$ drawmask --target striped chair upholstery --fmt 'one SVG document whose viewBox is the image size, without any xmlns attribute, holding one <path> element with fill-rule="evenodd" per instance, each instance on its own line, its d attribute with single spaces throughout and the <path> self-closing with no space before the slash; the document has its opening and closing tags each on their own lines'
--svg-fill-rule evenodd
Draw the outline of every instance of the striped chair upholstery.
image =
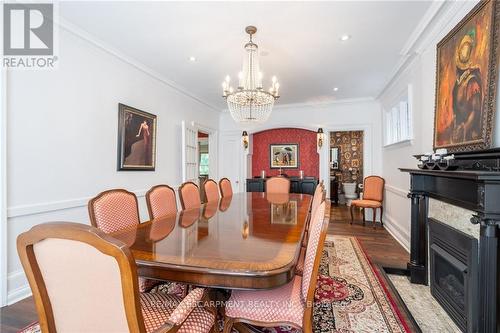
<svg viewBox="0 0 500 333">
<path fill-rule="evenodd" d="M 209 333 L 215 322 L 215 315 L 198 305 L 206 296 L 203 289 L 195 289 L 185 298 L 159 293 L 139 293 L 137 284 L 127 282 L 137 280 L 137 269 L 130 251 L 126 245 L 94 227 L 82 224 L 59 222 L 41 224 L 20 235 L 17 240 L 19 255 L 33 292 L 42 332 L 132 332 L 145 333 L 160 332 Z"/>
<path fill-rule="evenodd" d="M 203 185 L 207 202 L 214 201 L 218 201 L 219 197 L 219 190 L 217 184 L 214 180 L 210 179 L 209 179 L 205 181 Z"/>
<path fill-rule="evenodd" d="M 89 201 L 88 208 L 90 220 L 92 225 L 106 233 L 111 233 L 136 226 L 140 223 L 137 198 L 134 193 L 121 189 L 113 189 L 101 193 Z M 140 292 L 144 292 L 149 290 L 161 282 L 158 281 L 139 277 Z"/>
<path fill-rule="evenodd" d="M 308 293 L 311 288 L 315 288 L 316 281 L 312 281 L 313 274 L 313 270 L 319 261 L 321 240 L 325 238 L 320 236 L 325 233 L 325 202 L 323 202 L 313 214 L 313 218 L 311 228 L 311 237 L 305 253 L 304 269 L 303 276 L 295 275 L 292 281 L 285 285 L 276 289 L 259 291 L 252 291 L 234 290 L 230 298 L 226 304 L 226 321 L 224 329 L 224 333 L 230 333 L 233 323 L 239 321 L 252 323 L 262 326 L 290 325 L 298 329 L 302 329 L 305 312 L 308 301 Z"/>
<path fill-rule="evenodd" d="M 221 196 L 224 197 L 228 197 L 233 195 L 233 192 L 231 183 L 229 179 L 227 178 L 223 178 L 219 181 L 219 185 Z"/>
<path fill-rule="evenodd" d="M 266 193 L 289 193 L 290 191 L 290 180 L 284 177 L 270 177 L 266 182 Z"/>
<path fill-rule="evenodd" d="M 146 200 L 150 219 L 153 219 L 175 213 L 177 212 L 177 205 L 175 191 L 174 189 L 167 185 L 158 185 L 151 188 L 146 194 Z"/>
<path fill-rule="evenodd" d="M 183 210 L 199 207 L 201 206 L 201 202 L 199 188 L 195 183 L 191 182 L 183 183 L 179 189 L 179 195 L 181 204 Z"/>
</svg>

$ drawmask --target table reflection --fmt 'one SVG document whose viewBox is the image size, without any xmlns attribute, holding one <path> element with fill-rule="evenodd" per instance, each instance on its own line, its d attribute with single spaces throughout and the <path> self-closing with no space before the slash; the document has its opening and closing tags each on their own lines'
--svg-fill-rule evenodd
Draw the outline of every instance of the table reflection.
<svg viewBox="0 0 500 333">
<path fill-rule="evenodd" d="M 230 197 L 207 203 L 198 208 L 183 211 L 143 223 L 137 227 L 113 234 L 114 237 L 127 242 L 136 260 L 181 265 L 220 269 L 230 265 L 232 270 L 242 269 L 267 270 L 284 266 L 292 262 L 300 249 L 301 236 L 311 199 L 309 195 L 293 194 L 237 193 Z"/>
</svg>

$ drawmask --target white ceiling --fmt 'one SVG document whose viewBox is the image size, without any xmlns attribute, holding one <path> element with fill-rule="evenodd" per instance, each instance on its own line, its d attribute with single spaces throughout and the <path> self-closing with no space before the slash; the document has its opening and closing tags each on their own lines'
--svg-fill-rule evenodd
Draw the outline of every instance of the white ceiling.
<svg viewBox="0 0 500 333">
<path fill-rule="evenodd" d="M 332 100 L 374 97 L 383 89 L 400 58 L 402 49 L 430 5 L 428 1 L 347 1 L 343 2 L 60 2 L 60 14 L 64 19 L 170 80 L 205 102 L 219 109 L 226 108 L 221 95 L 221 82 L 228 73 L 234 80 L 241 67 L 243 56 L 242 48 L 247 39 L 244 29 L 246 25 L 255 25 L 259 29 L 254 40 L 267 55 L 260 58 L 265 84 L 273 74 L 278 77 L 281 85 L 281 104 L 323 102 Z M 343 43 L 339 38 L 343 34 L 350 34 L 353 38 Z M 189 62 L 189 56 L 196 56 L 197 62 Z M 340 89 L 333 93 L 333 87 Z"/>
</svg>

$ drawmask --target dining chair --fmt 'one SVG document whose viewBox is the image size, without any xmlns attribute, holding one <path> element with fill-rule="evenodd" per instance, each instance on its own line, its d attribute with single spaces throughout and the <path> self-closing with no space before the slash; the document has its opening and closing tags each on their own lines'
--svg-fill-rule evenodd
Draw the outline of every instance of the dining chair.
<svg viewBox="0 0 500 333">
<path fill-rule="evenodd" d="M 17 250 L 32 291 L 42 332 L 137 332 L 141 333 L 160 332 L 197 332 L 204 333 L 213 331 L 215 319 L 214 313 L 197 304 L 207 299 L 203 288 L 195 288 L 185 299 L 162 293 L 139 293 L 137 281 L 137 267 L 130 251 L 126 245 L 94 227 L 78 223 L 58 222 L 37 225 L 17 238 Z"/>
<path fill-rule="evenodd" d="M 295 270 L 295 274 L 302 275 L 304 266 L 305 252 L 309 238 L 309 232 L 310 222 L 312 218 L 312 212 L 316 211 L 317 207 L 325 200 L 324 195 L 324 188 L 319 184 L 316 188 L 311 206 L 311 208 L 307 222 L 302 243 L 302 247 L 300 252 L 298 261 Z"/>
<path fill-rule="evenodd" d="M 179 196 L 181 204 L 183 210 L 189 209 L 201 206 L 201 202 L 199 188 L 195 183 L 191 182 L 185 182 L 180 186 L 179 191 Z"/>
<path fill-rule="evenodd" d="M 304 332 L 312 332 L 312 314 L 317 277 L 326 234 L 329 216 L 329 204 L 324 200 L 314 213 L 311 228 L 311 237 L 306 249 L 304 272 L 303 276 L 295 275 L 292 280 L 284 286 L 270 290 L 254 291 L 234 290 L 226 303 L 225 314 L 224 333 L 229 333 L 235 323 L 242 322 L 264 327 L 273 327 L 281 325 L 291 326 Z"/>
<path fill-rule="evenodd" d="M 98 195 L 90 200 L 88 204 L 88 209 L 91 225 L 108 234 L 121 230 L 137 226 L 140 222 L 137 198 L 135 194 L 123 189 L 113 189 L 102 192 Z M 154 280 L 140 277 L 139 280 L 140 291 L 144 292 L 149 290 L 162 282 Z"/>
<path fill-rule="evenodd" d="M 380 209 L 380 222 L 383 227 L 383 222 L 382 218 L 383 214 L 383 194 L 384 190 L 385 182 L 384 178 L 377 176 L 369 176 L 364 179 L 363 192 L 363 199 L 356 200 L 352 200 L 350 209 L 351 221 L 351 225 L 354 221 L 353 212 L 354 207 L 358 207 L 362 208 L 363 218 L 363 227 L 365 224 L 365 209 L 368 208 L 372 209 L 373 213 L 373 228 L 376 228 L 376 217 L 377 209 Z"/>
<path fill-rule="evenodd" d="M 219 181 L 219 185 L 221 196 L 224 197 L 228 197 L 233 195 L 233 192 L 231 183 L 229 179 L 227 178 L 223 178 Z"/>
<path fill-rule="evenodd" d="M 219 197 L 219 189 L 217 183 L 212 179 L 208 179 L 203 183 L 203 187 L 204 189 L 207 202 L 214 201 L 218 201 Z"/>
<path fill-rule="evenodd" d="M 324 195 L 324 189 L 321 185 L 317 185 L 317 186 L 314 193 L 313 198 L 309 212 L 309 217 L 306 222 L 305 230 L 305 234 L 303 240 L 302 246 L 305 247 L 307 243 L 308 235 L 308 231 L 310 223 L 312 216 L 312 212 L 314 212 L 321 202 L 325 200 Z"/>
<path fill-rule="evenodd" d="M 289 179 L 284 177 L 272 177 L 266 180 L 266 193 L 289 193 L 290 191 L 290 185 L 291 183 Z"/>
<path fill-rule="evenodd" d="M 177 205 L 175 191 L 173 188 L 167 185 L 156 185 L 149 190 L 145 195 L 150 219 L 154 219 L 163 216 L 169 215 L 177 212 Z"/>
<path fill-rule="evenodd" d="M 219 211 L 224 212 L 228 210 L 231 204 L 232 198 L 232 196 L 224 196 L 220 199 L 219 204 Z"/>
</svg>

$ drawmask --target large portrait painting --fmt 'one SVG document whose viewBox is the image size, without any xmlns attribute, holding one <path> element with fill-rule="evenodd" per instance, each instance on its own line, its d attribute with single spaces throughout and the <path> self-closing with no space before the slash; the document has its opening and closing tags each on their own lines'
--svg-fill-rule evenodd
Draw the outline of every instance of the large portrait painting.
<svg viewBox="0 0 500 333">
<path fill-rule="evenodd" d="M 148 170 L 155 171 L 156 149 L 156 138 L 157 120 L 155 115 L 121 104 L 119 104 L 118 142 L 118 170 Z"/>
<path fill-rule="evenodd" d="M 491 143 L 492 124 L 496 106 L 496 92 L 498 72 L 498 6 L 495 1 L 489 0 L 479 3 L 437 46 L 437 68 L 436 101 L 434 139 L 434 149 L 447 148 L 449 152 L 474 150 L 489 148 Z"/>
<path fill-rule="evenodd" d="M 298 152 L 299 148 L 298 144 L 270 144 L 270 169 L 283 168 L 298 168 L 298 157 L 299 159 Z"/>
</svg>

